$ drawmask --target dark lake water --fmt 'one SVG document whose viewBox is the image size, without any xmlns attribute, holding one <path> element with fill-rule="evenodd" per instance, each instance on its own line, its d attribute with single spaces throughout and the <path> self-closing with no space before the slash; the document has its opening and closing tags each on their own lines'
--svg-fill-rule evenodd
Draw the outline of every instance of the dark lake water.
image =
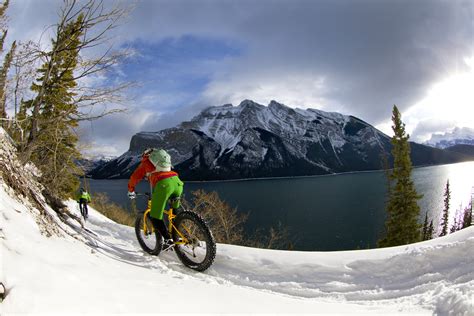
<svg viewBox="0 0 474 316">
<path fill-rule="evenodd" d="M 185 182 L 185 197 L 190 198 L 192 191 L 199 189 L 210 191 L 217 191 L 220 197 L 240 212 L 251 213 L 244 229 L 250 234 L 257 228 L 275 226 L 280 222 L 288 228 L 295 250 L 341 250 L 374 247 L 383 230 L 385 218 L 386 182 L 383 172 L 378 171 L 307 177 L 209 182 Z M 446 182 L 449 178 L 451 189 L 451 222 L 454 217 L 456 209 L 469 203 L 474 182 L 474 162 L 416 168 L 412 175 L 417 191 L 424 196 L 419 202 L 422 220 L 427 211 L 437 226 L 443 206 L 443 195 Z M 127 196 L 127 180 L 89 180 L 91 194 L 98 192 L 106 192 L 112 200 L 130 210 L 130 206 Z M 143 181 L 137 186 L 137 191 L 150 190 L 147 182 Z"/>
</svg>

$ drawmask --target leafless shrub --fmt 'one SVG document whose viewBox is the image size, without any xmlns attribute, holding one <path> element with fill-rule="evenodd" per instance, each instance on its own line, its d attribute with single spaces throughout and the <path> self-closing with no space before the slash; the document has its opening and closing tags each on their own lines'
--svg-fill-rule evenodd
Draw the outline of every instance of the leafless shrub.
<svg viewBox="0 0 474 316">
<path fill-rule="evenodd" d="M 219 197 L 217 192 L 207 192 L 202 190 L 192 191 L 193 198 L 192 203 L 184 201 L 184 207 L 200 214 L 207 221 L 214 236 L 217 242 L 222 243 L 248 246 L 260 248 L 279 249 L 291 249 L 292 247 L 288 237 L 288 231 L 281 223 L 276 227 L 271 227 L 268 231 L 262 228 L 257 230 L 253 235 L 245 236 L 243 226 L 250 215 L 239 213 L 236 208 L 233 208 Z"/>
<path fill-rule="evenodd" d="M 247 240 L 246 245 L 257 248 L 278 249 L 289 250 L 293 250 L 293 245 L 289 237 L 290 236 L 287 228 L 283 226 L 283 225 L 280 221 L 276 227 L 271 226 L 268 231 L 264 229 L 259 229 L 251 236 Z"/>
<path fill-rule="evenodd" d="M 192 191 L 193 197 L 193 204 L 185 203 L 188 208 L 200 214 L 208 223 L 217 242 L 231 244 L 236 244 L 240 245 L 244 243 L 243 223 L 247 220 L 248 216 L 245 214 L 239 214 L 236 208 L 233 208 L 219 198 L 217 192 L 206 192 L 202 190 Z"/>
<path fill-rule="evenodd" d="M 128 212 L 117 204 L 111 202 L 107 194 L 103 193 L 97 193 L 92 196 L 92 201 L 91 206 L 96 210 L 105 216 L 114 221 L 120 224 L 130 226 L 134 226 L 135 219 L 132 214 Z"/>
</svg>

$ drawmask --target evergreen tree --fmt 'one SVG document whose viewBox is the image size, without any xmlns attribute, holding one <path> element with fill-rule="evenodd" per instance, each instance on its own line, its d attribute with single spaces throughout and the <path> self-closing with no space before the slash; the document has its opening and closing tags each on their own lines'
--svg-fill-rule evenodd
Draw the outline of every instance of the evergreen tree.
<svg viewBox="0 0 474 316">
<path fill-rule="evenodd" d="M 80 121 L 90 121 L 124 110 L 115 108 L 109 109 L 108 106 L 116 100 L 121 100 L 121 92 L 128 87 L 130 83 L 95 85 L 77 84 L 83 79 L 93 75 L 103 74 L 117 64 L 128 55 L 123 50 L 115 51 L 108 44 L 111 38 L 107 36 L 128 13 L 129 9 L 123 8 L 121 4 L 105 6 L 103 0 L 89 0 L 85 1 L 65 0 L 59 12 L 59 18 L 52 43 L 48 50 L 41 50 L 34 55 L 43 60 L 30 91 L 34 92 L 32 99 L 21 102 L 19 117 L 25 117 L 18 129 L 23 141 L 19 145 L 20 157 L 23 162 L 33 161 L 42 172 L 41 180 L 52 196 L 61 198 L 72 192 L 78 181 L 74 174 L 83 174 L 73 163 L 80 155 L 77 149 L 78 136 L 74 132 Z M 93 107 L 100 104 L 107 105 L 99 112 L 94 114 Z M 108 45 L 105 51 L 98 54 L 96 50 Z M 86 53 L 93 49 L 93 54 Z"/>
<path fill-rule="evenodd" d="M 3 48 L 6 37 L 8 32 L 6 31 L 8 30 L 4 30 L 0 38 L 0 52 L 3 52 Z M 0 15 L 0 19 L 1 19 L 4 17 Z"/>
<path fill-rule="evenodd" d="M 450 198 L 451 194 L 450 189 L 449 180 L 447 180 L 444 196 L 444 208 L 442 213 L 441 226 L 441 231 L 439 237 L 447 235 L 448 231 L 449 212 L 450 204 Z"/>
<path fill-rule="evenodd" d="M 471 203 L 464 209 L 463 220 L 461 228 L 462 229 L 466 228 L 472 225 L 472 200 Z"/>
<path fill-rule="evenodd" d="M 450 233 L 453 233 L 459 230 L 459 229 L 458 225 L 459 226 L 456 218 L 454 218 L 454 221 L 452 227 L 451 225 Z"/>
<path fill-rule="evenodd" d="M 32 119 L 36 123 L 30 125 L 30 134 L 34 132 L 36 136 L 35 146 L 32 152 L 31 158 L 42 172 L 41 181 L 52 193 L 60 197 L 64 197 L 76 189 L 78 182 L 76 175 L 80 172 L 73 162 L 80 157 L 77 147 L 78 138 L 74 131 L 78 124 L 76 119 L 78 112 L 77 106 L 74 101 L 74 95 L 73 89 L 77 86 L 74 77 L 74 73 L 78 60 L 78 48 L 81 43 L 81 34 L 80 29 L 84 15 L 80 14 L 77 19 L 66 25 L 62 31 L 52 43 L 53 48 L 48 61 L 42 65 L 38 71 L 40 75 L 30 89 L 40 95 L 42 100 L 33 99 L 25 102 L 23 112 L 27 109 L 32 109 Z M 40 102 L 40 106 L 33 109 L 38 102 Z"/>
<path fill-rule="evenodd" d="M 7 74 L 11 63 L 16 45 L 16 42 L 14 42 L 10 51 L 5 57 L 5 60 L 3 66 L 0 70 L 0 126 L 4 126 L 6 117 L 5 98 L 5 90 Z M 2 27 L 0 39 L 0 53 L 2 53 L 5 40 L 7 35 L 7 31 L 5 28 L 6 15 L 5 14 L 9 4 L 9 0 L 6 0 L 0 7 L 0 27 Z"/>
<path fill-rule="evenodd" d="M 6 111 L 6 92 L 7 76 L 12 62 L 16 47 L 16 41 L 14 41 L 11 46 L 10 51 L 6 54 L 2 68 L 0 70 L 0 118 L 7 118 Z M 0 125 L 1 126 L 3 126 L 3 124 Z"/>
<path fill-rule="evenodd" d="M 7 31 L 5 28 L 6 15 L 6 11 L 8 8 L 9 4 L 9 0 L 5 0 L 1 6 L 0 7 L 0 27 L 2 27 L 2 34 L 0 37 L 0 52 L 3 52 L 3 46 L 7 35 Z"/>
<path fill-rule="evenodd" d="M 427 239 L 428 240 L 433 238 L 434 233 L 434 229 L 433 220 L 431 220 L 430 223 L 428 230 Z"/>
<path fill-rule="evenodd" d="M 9 5 L 9 0 L 5 0 L 1 6 L 0 7 L 0 17 L 4 17 L 5 15 L 5 13 Z"/>
<path fill-rule="evenodd" d="M 61 82 L 73 85 L 83 79 L 94 75 L 103 74 L 122 61 L 130 54 L 124 50 L 114 51 L 112 46 L 109 46 L 111 38 L 109 34 L 117 27 L 120 20 L 128 14 L 129 8 L 121 8 L 122 4 L 104 6 L 104 0 L 89 0 L 85 1 L 65 0 L 59 12 L 59 20 L 57 24 L 52 46 L 46 50 L 41 50 L 34 55 L 43 60 L 40 76 L 33 87 L 34 97 L 26 102 L 29 128 L 25 134 L 25 141 L 20 147 L 22 161 L 26 162 L 32 159 L 33 153 L 37 152 L 43 137 L 41 135 L 46 125 L 56 121 L 55 117 L 46 119 L 43 114 L 48 103 L 55 96 L 50 93 L 56 88 L 61 87 Z M 87 85 L 82 83 L 74 88 L 65 87 L 69 94 L 77 93 L 74 97 L 74 106 L 69 109 L 63 109 L 61 118 L 67 117 L 76 124 L 81 121 L 92 121 L 113 113 L 122 112 L 126 109 L 114 108 L 108 108 L 113 104 L 122 100 L 122 92 L 132 84 L 129 82 L 109 83 L 102 85 Z M 105 106 L 99 111 L 94 111 L 94 107 L 101 104 Z M 105 51 L 98 54 L 97 50 L 105 47 Z M 72 73 L 69 79 L 63 79 Z M 59 101 L 68 104 L 67 100 Z M 94 49 L 92 54 L 86 53 Z M 49 113 L 59 113 L 53 110 Z"/>
<path fill-rule="evenodd" d="M 428 236 L 429 225 L 428 220 L 428 212 L 426 212 L 425 215 L 425 219 L 424 219 L 422 235 L 422 240 L 427 240 L 429 239 Z"/>
<path fill-rule="evenodd" d="M 392 146 L 392 152 L 394 163 L 393 169 L 390 174 L 390 180 L 394 183 L 391 190 L 387 207 L 388 218 L 385 225 L 386 229 L 386 236 L 378 242 L 379 246 L 384 247 L 400 245 L 417 242 L 421 239 L 421 226 L 418 221 L 420 209 L 416 201 L 422 197 L 417 194 L 414 184 L 411 178 L 412 164 L 410 158 L 410 151 L 409 136 L 405 131 L 405 125 L 401 119 L 401 115 L 397 107 L 394 105 L 392 114 L 392 118 L 394 135 L 391 140 Z"/>
</svg>

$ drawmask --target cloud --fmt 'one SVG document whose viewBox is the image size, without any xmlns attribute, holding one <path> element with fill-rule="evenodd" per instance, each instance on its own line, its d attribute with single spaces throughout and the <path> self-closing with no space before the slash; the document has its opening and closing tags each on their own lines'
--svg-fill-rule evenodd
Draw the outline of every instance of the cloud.
<svg viewBox="0 0 474 316">
<path fill-rule="evenodd" d="M 107 116 L 98 120 L 81 122 L 78 133 L 79 133 L 81 146 L 84 148 L 83 152 L 95 153 L 99 153 L 103 148 L 107 148 L 107 155 L 117 156 L 121 154 L 129 148 L 130 139 L 132 135 L 142 130 L 142 126 L 152 115 L 157 115 L 150 111 L 135 108 L 125 113 L 118 113 Z"/>
<path fill-rule="evenodd" d="M 276 99 L 280 102 L 290 106 L 301 107 L 312 107 L 321 109 L 325 108 L 329 108 L 333 110 L 342 110 L 342 106 L 335 104 L 331 100 L 325 97 L 331 92 L 325 82 L 325 78 L 319 78 L 312 76 L 305 76 L 301 73 L 295 74 L 288 73 L 284 78 L 267 77 L 266 75 L 255 75 L 250 83 L 247 77 L 235 77 L 220 81 L 215 80 L 209 84 L 203 96 L 215 104 L 223 104 L 227 103 L 238 104 L 245 99 L 251 99 L 262 104 L 267 104 L 272 100 L 272 96 L 278 96 Z"/>
<path fill-rule="evenodd" d="M 90 157 L 99 156 L 117 156 L 121 154 L 129 148 L 131 136 L 139 132 L 145 131 L 152 132 L 173 127 L 186 120 L 190 120 L 200 112 L 204 108 L 208 106 L 208 103 L 195 102 L 174 112 L 157 113 L 157 112 L 138 107 L 134 107 L 130 109 L 125 113 L 113 114 L 92 122 L 83 122 L 80 126 L 79 131 L 81 150 Z"/>
<path fill-rule="evenodd" d="M 431 120 L 422 120 L 418 122 L 412 133 L 413 137 L 412 138 L 413 141 L 422 143 L 430 139 L 433 134 L 440 133 L 445 131 L 452 130 L 456 126 L 456 122 L 452 121 L 436 120 Z"/>
<path fill-rule="evenodd" d="M 470 64 L 470 59 L 466 59 L 466 65 L 469 70 L 461 73 L 455 74 L 431 86 L 423 99 L 407 110 L 405 114 L 407 127 L 409 127 L 415 141 L 422 142 L 428 140 L 433 133 L 444 133 L 451 130 L 456 127 L 472 127 L 474 115 L 474 65 Z"/>
<path fill-rule="evenodd" d="M 58 2 L 54 0 L 45 0 L 40 2 L 35 0 L 23 0 L 21 1 L 10 1 L 8 9 L 6 13 L 9 18 L 7 25 L 8 31 L 7 42 L 12 42 L 13 40 L 24 41 L 31 40 L 45 44 L 50 44 L 50 36 L 55 28 L 49 27 L 57 22 L 58 14 Z"/>
<path fill-rule="evenodd" d="M 274 99 L 291 106 L 313 107 L 355 115 L 387 131 L 392 105 L 396 103 L 409 122 L 410 132 L 419 137 L 448 124 L 426 100 L 435 85 L 458 73 L 469 71 L 469 66 L 464 58 L 472 56 L 474 49 L 472 27 L 473 2 L 469 0 L 450 1 L 436 0 L 402 1 L 374 1 L 328 0 L 310 1 L 266 0 L 258 1 L 202 0 L 198 2 L 181 0 L 167 1 L 144 0 L 139 2 L 126 23 L 116 30 L 117 45 L 131 45 L 136 51 L 136 64 L 122 69 L 124 75 L 130 77 L 138 69 L 145 81 L 142 90 L 134 91 L 136 101 L 131 107 L 144 108 L 151 113 L 140 123 L 126 124 L 128 132 L 142 128 L 159 128 L 189 117 L 188 106 L 198 110 L 206 105 L 235 104 L 244 99 L 253 99 L 264 104 Z M 57 10 L 58 2 L 21 1 L 12 17 L 15 29 L 36 30 L 55 21 L 51 12 Z M 224 54 L 212 55 L 214 43 L 217 51 L 225 47 Z M 465 109 L 458 107 L 459 115 L 467 117 Z M 112 120 L 106 124 L 121 124 L 120 120 Z M 179 54 L 180 60 L 169 59 L 174 54 Z M 439 124 L 427 123 L 434 120 L 440 120 Z M 236 48 L 233 54 L 225 55 Z"/>
<path fill-rule="evenodd" d="M 473 58 L 465 58 L 465 66 L 468 70 L 454 74 L 430 86 L 423 98 L 411 107 L 402 113 L 402 120 L 405 122 L 407 131 L 415 142 L 424 142 L 430 139 L 432 134 L 443 134 L 454 129 L 456 127 L 469 127 L 473 125 L 474 109 L 474 89 L 474 65 L 472 62 Z M 376 126 L 380 129 L 390 135 L 392 134 L 390 127 L 392 123 L 388 120 Z"/>
<path fill-rule="evenodd" d="M 300 104 L 319 103 L 320 99 L 327 101 L 326 108 L 340 107 L 376 124 L 389 116 L 391 105 L 395 103 L 403 110 L 411 106 L 422 97 L 430 85 L 446 76 L 451 70 L 462 65 L 462 58 L 472 52 L 472 33 L 470 11 L 472 1 L 393 1 L 389 2 L 359 1 L 259 1 L 220 2 L 210 1 L 175 1 L 171 4 L 167 3 L 145 1 L 133 14 L 139 18 L 134 21 L 149 21 L 145 24 L 136 22 L 130 24 L 131 35 L 160 40 L 160 36 L 180 36 L 184 34 L 199 34 L 203 36 L 231 38 L 247 43 L 247 54 L 222 67 L 215 75 L 205 95 L 215 97 L 216 102 L 241 95 L 278 100 L 288 99 Z M 288 97 L 304 87 L 309 89 L 300 98 Z M 313 82 L 319 82 L 320 78 L 325 78 L 323 87 L 311 89 Z M 287 88 L 275 91 L 274 86 Z M 287 80 L 296 75 L 299 80 Z"/>
</svg>

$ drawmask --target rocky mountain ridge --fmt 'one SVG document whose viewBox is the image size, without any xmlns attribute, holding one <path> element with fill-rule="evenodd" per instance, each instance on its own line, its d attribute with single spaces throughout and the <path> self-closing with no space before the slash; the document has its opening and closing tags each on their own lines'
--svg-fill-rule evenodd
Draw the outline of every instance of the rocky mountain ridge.
<svg viewBox="0 0 474 316">
<path fill-rule="evenodd" d="M 266 106 L 245 99 L 239 106 L 226 105 L 208 108 L 188 122 L 184 122 L 175 127 L 155 132 L 147 132 L 137 133 L 132 137 L 129 150 L 121 156 L 93 169 L 89 174 L 95 178 L 127 178 L 139 163 L 141 153 L 145 148 L 152 147 L 164 148 L 171 154 L 175 168 L 185 180 L 216 180 L 267 177 L 296 176 L 313 175 L 381 169 L 381 152 L 390 152 L 390 141 L 389 137 L 367 123 L 353 116 L 313 109 L 306 110 L 288 107 L 275 101 Z M 412 143 L 412 159 L 415 165 L 446 163 L 468 160 L 463 155 Z"/>
</svg>

